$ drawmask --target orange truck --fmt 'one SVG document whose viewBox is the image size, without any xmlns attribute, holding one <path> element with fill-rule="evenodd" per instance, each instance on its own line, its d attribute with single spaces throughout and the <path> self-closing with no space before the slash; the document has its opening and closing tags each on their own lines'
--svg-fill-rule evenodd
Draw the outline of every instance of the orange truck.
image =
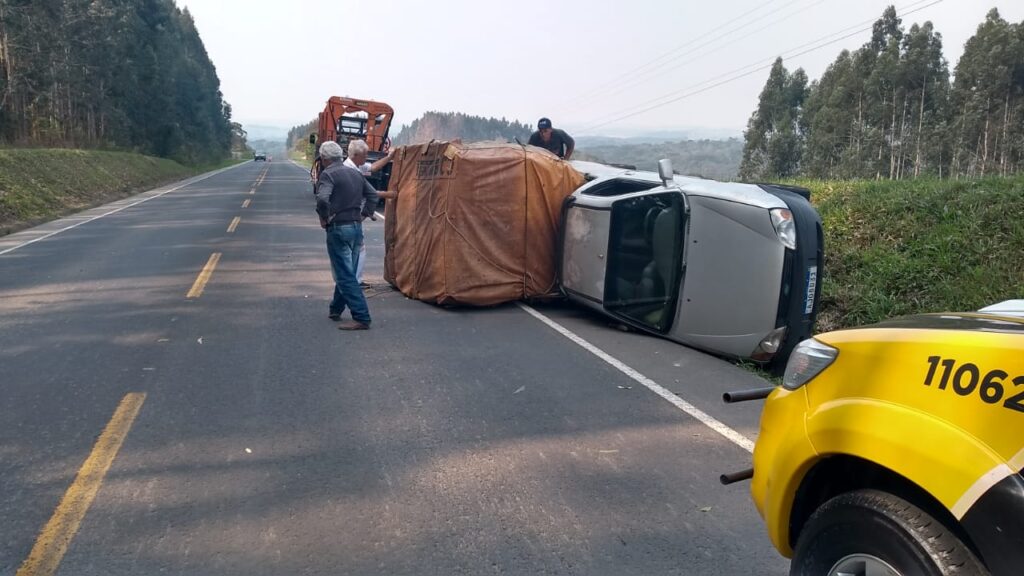
<svg viewBox="0 0 1024 576">
<path fill-rule="evenodd" d="M 392 107 L 385 103 L 344 97 L 333 96 L 327 102 L 324 109 L 318 116 L 318 133 L 309 135 L 309 142 L 318 148 L 320 143 L 331 141 L 339 143 L 347 155 L 348 142 L 354 139 L 365 140 L 370 150 L 368 160 L 373 162 L 386 155 L 390 146 L 389 131 L 394 113 Z M 368 178 L 377 190 L 386 190 L 390 171 L 390 166 Z M 317 151 L 310 173 L 315 187 L 322 165 Z"/>
</svg>

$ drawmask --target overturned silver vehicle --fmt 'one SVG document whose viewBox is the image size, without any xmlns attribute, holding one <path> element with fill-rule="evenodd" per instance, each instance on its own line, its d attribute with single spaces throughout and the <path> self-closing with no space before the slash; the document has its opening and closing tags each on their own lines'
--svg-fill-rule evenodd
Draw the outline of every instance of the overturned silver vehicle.
<svg viewBox="0 0 1024 576">
<path fill-rule="evenodd" d="M 818 279 L 822 271 L 823 245 L 821 221 L 805 190 L 774 185 L 727 183 L 674 175 L 669 161 L 661 160 L 658 173 L 617 168 L 589 162 L 573 162 L 574 167 L 586 175 L 588 182 L 573 193 L 563 207 L 558 270 L 561 289 L 568 298 L 597 310 L 635 328 L 720 355 L 783 366 L 795 344 L 811 336 L 818 308 Z"/>
</svg>

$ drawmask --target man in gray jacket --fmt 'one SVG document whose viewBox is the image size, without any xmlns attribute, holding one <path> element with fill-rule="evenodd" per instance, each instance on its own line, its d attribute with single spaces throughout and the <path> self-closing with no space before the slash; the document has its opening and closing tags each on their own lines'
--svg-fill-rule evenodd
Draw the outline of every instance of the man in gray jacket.
<svg viewBox="0 0 1024 576">
<path fill-rule="evenodd" d="M 324 167 L 319 176 L 316 189 L 316 210 L 319 216 L 321 225 L 326 231 L 326 243 L 335 282 L 335 288 L 329 311 L 329 318 L 338 321 L 346 307 L 351 311 L 352 320 L 340 323 L 339 330 L 367 330 L 370 326 L 371 320 L 367 303 L 355 275 L 361 248 L 363 243 L 362 220 L 373 214 L 377 204 L 378 194 L 358 170 L 342 164 L 343 152 L 337 142 L 329 141 L 321 145 L 320 154 Z"/>
</svg>

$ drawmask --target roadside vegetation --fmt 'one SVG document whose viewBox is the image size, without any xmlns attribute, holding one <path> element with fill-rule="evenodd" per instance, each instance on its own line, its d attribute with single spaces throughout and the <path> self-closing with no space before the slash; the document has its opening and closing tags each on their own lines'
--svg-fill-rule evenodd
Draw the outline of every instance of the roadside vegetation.
<svg viewBox="0 0 1024 576">
<path fill-rule="evenodd" d="M 874 25 L 872 39 L 854 52 L 843 51 L 819 79 L 811 82 L 801 69 L 789 73 L 779 58 L 773 67 L 747 127 L 740 177 L 751 182 L 794 177 L 833 179 L 857 178 L 901 180 L 938 177 L 975 178 L 1024 172 L 1024 23 L 1008 22 L 993 8 L 965 45 L 951 77 L 948 63 L 943 54 L 941 34 L 928 22 L 906 28 L 891 5 Z"/>
<path fill-rule="evenodd" d="M 173 0 L 152 0 L 144 2 L 0 2 L 0 94 L 4 105 L 0 109 L 0 142 L 5 146 L 132 150 L 190 165 L 215 162 L 230 155 L 233 146 L 243 145 L 244 132 L 231 119 L 231 108 L 220 91 L 220 81 L 187 8 L 179 8 Z"/>
<path fill-rule="evenodd" d="M 928 179 L 908 181 L 830 181 L 798 180 L 790 182 L 812 190 L 812 199 L 824 220 L 826 258 L 817 331 L 860 325 L 910 313 L 974 310 L 997 301 L 1024 297 L 1024 176 L 963 181 Z"/>
<path fill-rule="evenodd" d="M 231 118 L 231 106 L 223 100 L 219 80 L 190 14 L 171 0 L 152 0 L 145 2 L 0 2 L 0 129 L 0 235 L 233 162 L 226 158 L 252 158 L 244 129 Z"/>
<path fill-rule="evenodd" d="M 170 182 L 231 164 L 238 161 L 225 161 L 193 166 L 185 166 L 172 160 L 125 152 L 60 149 L 1 149 L 0 154 L 0 235 L 111 201 Z"/>
<path fill-rule="evenodd" d="M 749 181 L 786 181 L 809 188 L 824 222 L 826 259 L 818 331 L 876 322 L 900 314 L 971 310 L 1005 299 L 1024 297 L 1024 23 L 1006 22 L 995 8 L 988 13 L 953 68 L 943 55 L 941 34 L 928 22 L 906 26 L 891 5 L 874 24 L 872 38 L 856 51 L 842 51 L 819 79 L 811 81 L 801 69 L 789 73 L 780 58 L 773 66 L 745 133 L 740 178 Z"/>
</svg>

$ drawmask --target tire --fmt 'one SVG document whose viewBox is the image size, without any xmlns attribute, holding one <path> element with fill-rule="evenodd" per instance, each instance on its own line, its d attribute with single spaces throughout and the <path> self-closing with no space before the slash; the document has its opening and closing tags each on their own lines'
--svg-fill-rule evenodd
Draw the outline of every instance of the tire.
<svg viewBox="0 0 1024 576">
<path fill-rule="evenodd" d="M 881 561 L 901 576 L 987 576 L 988 572 L 966 545 L 944 525 L 919 508 L 892 494 L 875 490 L 858 490 L 834 497 L 816 510 L 800 533 L 791 565 L 790 576 L 833 576 L 841 561 L 857 563 L 859 557 Z M 858 574 L 858 570 L 847 565 L 842 573 Z"/>
</svg>

